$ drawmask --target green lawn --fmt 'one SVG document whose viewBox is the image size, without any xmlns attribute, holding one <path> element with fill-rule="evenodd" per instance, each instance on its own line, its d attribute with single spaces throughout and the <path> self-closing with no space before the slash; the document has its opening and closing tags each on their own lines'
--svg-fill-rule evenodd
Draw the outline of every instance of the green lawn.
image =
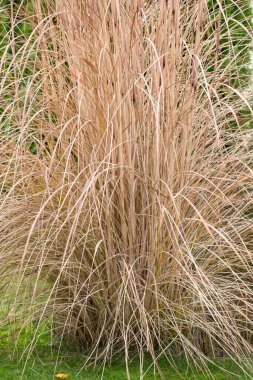
<svg viewBox="0 0 253 380">
<path fill-rule="evenodd" d="M 1 356 L 0 365 L 0 379 L 7 380 L 20 379 L 22 375 L 24 380 L 32 380 L 39 379 L 44 380 L 49 379 L 53 379 L 56 373 L 63 373 L 68 374 L 70 379 L 75 378 L 82 380 L 96 380 L 101 379 L 102 372 L 101 368 L 93 369 L 94 368 L 82 369 L 83 359 L 77 354 L 72 351 L 68 352 L 66 351 L 61 358 L 57 357 L 57 351 L 52 351 L 47 344 L 43 347 L 42 346 L 32 354 L 27 363 L 24 371 L 25 359 L 19 362 L 17 358 L 13 358 L 10 353 L 6 353 Z M 163 371 L 165 380 L 177 380 L 181 379 L 198 380 L 203 380 L 207 378 L 206 373 L 189 367 L 183 361 L 179 366 L 179 374 L 163 361 L 159 364 Z M 210 370 L 214 379 L 221 380 L 247 379 L 236 367 L 231 360 L 223 360 L 215 364 L 222 365 L 228 372 L 220 370 L 214 365 L 210 366 Z M 105 367 L 103 380 L 127 380 L 124 363 L 119 361 L 114 363 L 111 367 Z M 140 379 L 139 364 L 137 359 L 130 364 L 130 374 L 132 380 L 136 380 Z M 145 380 L 158 379 L 162 378 L 158 375 L 154 376 L 153 368 L 152 367 L 144 377 Z M 149 358 L 146 358 L 145 365 L 145 370 L 149 367 L 151 362 Z"/>
<path fill-rule="evenodd" d="M 19 336 L 14 348 L 14 343 L 11 343 L 9 333 L 13 328 L 13 324 L 6 325 L 0 329 L 0 380 L 12 380 L 16 379 L 31 380 L 39 379 L 44 380 L 54 379 L 55 374 L 60 373 L 68 374 L 70 380 L 75 378 L 81 380 L 100 380 L 103 373 L 103 380 L 127 380 L 125 365 L 123 360 L 114 361 L 111 367 L 105 367 L 104 372 L 101 368 L 83 368 L 85 360 L 82 356 L 82 352 L 77 353 L 75 347 L 66 343 L 61 345 L 63 349 L 59 352 L 57 348 L 52 348 L 49 324 L 45 322 L 37 326 L 32 324 L 24 331 Z M 206 379 L 229 380 L 241 379 L 248 380 L 253 379 L 253 375 L 247 378 L 239 368 L 230 359 L 216 360 L 214 364 L 210 364 L 209 371 L 213 375 L 208 377 L 208 373 L 203 370 L 198 370 L 181 359 L 175 357 L 174 361 L 177 365 L 178 369 L 178 373 L 169 365 L 165 359 L 159 360 L 159 366 L 162 370 L 165 380 L 202 380 Z M 157 372 L 154 376 L 154 369 L 151 358 L 146 355 L 144 362 L 144 370 L 146 373 L 142 380 L 161 379 L 161 376 Z M 130 361 L 129 368 L 131 380 L 140 380 L 139 360 L 135 359 Z M 39 338 L 35 349 L 28 359 L 26 354 L 22 355 L 34 336 L 34 329 L 38 329 Z M 2 304 L 2 311 L 3 314 L 4 309 Z"/>
<path fill-rule="evenodd" d="M 23 378 L 25 380 L 42 379 L 40 380 L 53 379 L 55 373 L 64 373 L 69 374 L 70 378 L 76 378 L 82 380 L 96 380 L 101 379 L 102 370 L 84 369 L 79 373 L 80 365 L 81 364 L 79 360 L 74 358 L 60 361 L 56 368 L 52 357 L 45 355 L 45 357 L 37 357 L 34 355 L 28 362 Z M 165 379 L 172 380 L 187 379 L 191 380 L 195 379 L 204 380 L 205 376 L 204 372 L 197 372 L 186 368 L 183 364 L 180 369 L 180 373 L 176 374 L 171 368 L 162 366 Z M 6 362 L 3 359 L 0 364 L 0 379 L 8 380 L 19 379 L 22 375 L 24 363 L 17 364 L 19 363 L 16 361 Z M 214 379 L 224 380 L 241 379 L 246 379 L 241 373 L 241 376 L 230 361 L 227 361 L 224 366 L 229 370 L 234 372 L 234 374 L 229 374 L 213 368 L 211 372 Z M 127 378 L 123 364 L 115 364 L 110 368 L 105 368 L 103 380 L 123 380 Z M 131 379 L 135 380 L 140 379 L 138 363 L 137 362 L 130 365 L 130 371 Z M 162 378 L 157 374 L 155 378 L 153 372 L 151 369 L 143 378 L 149 380 L 156 378 L 157 380 Z"/>
</svg>

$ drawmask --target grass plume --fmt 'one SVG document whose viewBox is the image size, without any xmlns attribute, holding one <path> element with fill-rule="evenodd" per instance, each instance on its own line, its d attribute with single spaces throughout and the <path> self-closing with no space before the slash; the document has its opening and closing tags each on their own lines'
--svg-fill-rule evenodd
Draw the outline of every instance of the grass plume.
<svg viewBox="0 0 253 380">
<path fill-rule="evenodd" d="M 245 370 L 251 366 L 247 358 L 252 355 L 253 294 L 252 183 L 252 113 L 248 74 L 238 75 L 246 65 L 234 44 L 235 38 L 226 2 L 216 0 L 212 6 L 205 0 L 178 1 L 55 0 L 34 0 L 28 10 L 23 2 L 14 13 L 6 47 L 2 52 L 0 155 L 0 273 L 4 313 L 1 319 L 2 324 L 11 319 L 24 329 L 35 319 L 39 321 L 49 318 L 53 333 L 62 340 L 65 336 L 83 348 L 88 362 L 110 361 L 115 354 L 123 353 L 127 364 L 131 349 L 138 350 L 141 359 L 144 352 L 149 352 L 155 362 L 161 354 L 173 362 L 174 353 L 182 353 L 187 359 L 204 362 L 222 352 L 243 363 Z M 252 32 L 250 21 L 245 17 L 244 23 L 234 22 L 247 31 L 241 43 L 245 50 L 250 48 Z M 25 19 L 33 26 L 31 33 L 17 37 L 14 32 Z M 7 308 L 10 290 L 14 293 L 11 307 Z M 27 351 L 32 349 L 36 341 L 36 333 Z M 248 13 L 238 2 L 238 12 Z"/>
</svg>

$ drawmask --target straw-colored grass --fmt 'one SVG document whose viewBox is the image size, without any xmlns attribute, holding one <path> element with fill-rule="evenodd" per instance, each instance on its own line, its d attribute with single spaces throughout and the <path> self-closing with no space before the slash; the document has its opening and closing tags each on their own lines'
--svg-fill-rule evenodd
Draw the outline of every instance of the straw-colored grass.
<svg viewBox="0 0 253 380">
<path fill-rule="evenodd" d="M 120 352 L 125 355 L 126 366 L 131 349 L 138 351 L 141 364 L 144 352 L 149 352 L 155 362 L 160 355 L 173 362 L 175 354 L 182 353 L 188 359 L 205 364 L 207 359 L 219 355 L 229 355 L 249 369 L 252 352 L 253 302 L 253 242 L 252 225 L 253 192 L 252 141 L 250 93 L 233 87 L 236 80 L 244 88 L 247 76 L 238 79 L 237 50 L 233 47 L 231 24 L 224 3 L 217 0 L 212 8 L 205 0 L 174 1 L 114 0 L 33 0 L 34 9 L 27 16 L 34 29 L 30 36 L 20 36 L 25 41 L 22 45 L 11 28 L 8 45 L 2 56 L 0 155 L 0 268 L 4 311 L 1 324 L 12 319 L 12 326 L 21 324 L 24 329 L 36 319 L 37 323 L 47 318 L 51 321 L 52 331 L 63 342 L 66 337 L 82 347 L 86 356 L 84 363 L 107 361 Z M 13 28 L 25 14 L 22 5 L 16 18 L 12 14 Z M 35 334 L 26 353 L 33 349 L 39 329 L 35 329 Z M 6 304 L 10 290 L 14 293 L 10 305 Z M 249 23 L 247 39 L 252 35 Z"/>
</svg>

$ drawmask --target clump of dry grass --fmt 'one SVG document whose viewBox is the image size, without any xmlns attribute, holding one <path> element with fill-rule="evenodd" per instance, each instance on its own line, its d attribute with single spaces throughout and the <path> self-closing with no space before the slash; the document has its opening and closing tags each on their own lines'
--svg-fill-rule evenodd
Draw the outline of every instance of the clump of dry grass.
<svg viewBox="0 0 253 380">
<path fill-rule="evenodd" d="M 249 127 L 250 119 L 241 112 L 244 108 L 252 115 L 249 90 L 246 95 L 232 85 L 238 73 L 234 62 L 238 53 L 234 50 L 225 7 L 217 1 L 219 11 L 208 8 L 205 0 L 167 1 L 66 0 L 46 1 L 34 0 L 33 32 L 17 51 L 15 38 L 10 32 L 10 46 L 13 50 L 13 57 L 6 67 L 4 54 L 1 61 L 3 76 L 1 89 L 3 104 L 9 104 L 2 113 L 0 159 L 1 192 L 0 205 L 0 262 L 2 293 L 8 297 L 9 289 L 14 287 L 15 296 L 10 310 L 2 316 L 2 323 L 11 318 L 21 321 L 23 328 L 34 319 L 51 318 L 53 332 L 60 337 L 67 336 L 85 349 L 88 361 L 109 360 L 119 352 L 124 352 L 126 363 L 132 348 L 151 354 L 155 362 L 161 354 L 172 360 L 174 352 L 183 352 L 187 359 L 205 361 L 221 352 L 249 366 L 246 358 L 252 354 L 253 295 L 252 212 L 252 131 Z M 12 93 L 12 100 L 7 102 L 3 95 Z"/>
</svg>

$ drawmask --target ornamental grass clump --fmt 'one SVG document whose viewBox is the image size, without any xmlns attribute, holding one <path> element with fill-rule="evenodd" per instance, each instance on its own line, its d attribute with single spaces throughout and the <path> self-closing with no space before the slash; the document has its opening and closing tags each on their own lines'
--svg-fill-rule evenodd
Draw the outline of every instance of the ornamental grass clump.
<svg viewBox="0 0 253 380">
<path fill-rule="evenodd" d="M 29 354 L 37 342 L 41 323 L 46 320 L 54 338 L 61 345 L 66 338 L 82 349 L 85 356 L 84 364 L 106 362 L 123 353 L 127 365 L 131 351 L 138 352 L 142 362 L 143 353 L 148 352 L 156 365 L 159 357 L 164 356 L 174 364 L 173 358 L 180 353 L 188 360 L 204 365 L 215 356 L 230 356 L 249 371 L 252 352 L 253 303 L 253 222 L 252 115 L 248 57 L 252 33 L 248 9 L 243 2 L 202 1 L 80 0 L 33 0 L 27 8 L 24 3 L 12 10 L 11 23 L 7 41 L 1 53 L 1 71 L 0 184 L 0 267 L 2 310 L 0 325 L 9 322 L 19 330 L 25 330 L 36 321 L 33 337 L 24 353 Z M 33 26 L 30 33 L 18 32 L 21 21 Z M 229 14 L 232 5 L 244 16 L 243 22 Z"/>
</svg>

